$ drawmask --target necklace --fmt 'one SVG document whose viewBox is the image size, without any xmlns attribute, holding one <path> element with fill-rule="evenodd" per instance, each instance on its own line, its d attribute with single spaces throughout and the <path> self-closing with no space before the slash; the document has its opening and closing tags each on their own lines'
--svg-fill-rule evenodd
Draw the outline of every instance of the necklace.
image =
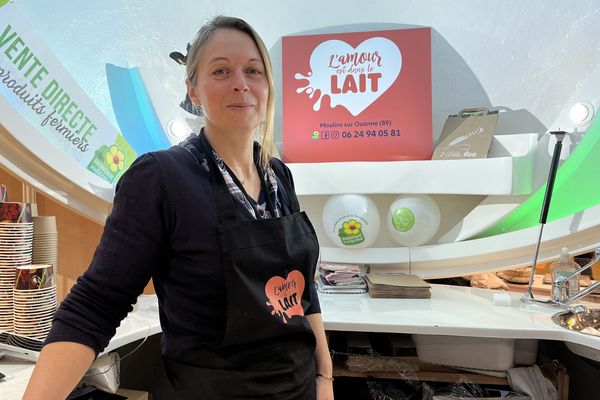
<svg viewBox="0 0 600 400">
<path fill-rule="evenodd" d="M 250 181 L 254 175 L 254 170 L 250 172 L 250 174 L 242 179 L 242 177 L 241 172 L 239 175 L 232 171 L 231 171 L 235 176 L 241 185 L 244 186 L 246 182 L 250 182 Z"/>
<path fill-rule="evenodd" d="M 238 178 L 239 181 L 242 186 L 244 186 L 247 181 L 249 181 L 252 176 L 252 173 L 251 175 L 243 179 Z"/>
</svg>

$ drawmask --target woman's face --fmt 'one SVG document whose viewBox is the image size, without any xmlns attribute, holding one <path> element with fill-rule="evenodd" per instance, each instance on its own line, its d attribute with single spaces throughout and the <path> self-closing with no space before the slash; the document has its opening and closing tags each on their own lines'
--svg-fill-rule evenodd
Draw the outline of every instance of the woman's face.
<svg viewBox="0 0 600 400">
<path fill-rule="evenodd" d="M 201 49 L 196 72 L 196 84 L 188 83 L 188 92 L 193 102 L 202 106 L 205 115 L 207 129 L 225 132 L 240 132 L 244 133 L 253 132 L 265 118 L 269 88 L 264 65 L 261 55 L 252 38 L 246 33 L 232 29 L 217 29 Z"/>
</svg>

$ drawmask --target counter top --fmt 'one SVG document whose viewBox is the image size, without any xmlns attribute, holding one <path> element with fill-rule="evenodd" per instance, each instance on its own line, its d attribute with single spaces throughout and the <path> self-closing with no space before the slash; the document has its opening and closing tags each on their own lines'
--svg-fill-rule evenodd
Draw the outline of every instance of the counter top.
<svg viewBox="0 0 600 400">
<path fill-rule="evenodd" d="M 400 333 L 522 339 L 531 338 L 564 341 L 579 355 L 588 350 L 600 356 L 600 337 L 569 331 L 554 324 L 550 317 L 560 309 L 542 305 L 522 305 L 521 300 L 522 294 L 484 289 L 442 285 L 431 285 L 431 299 L 375 299 L 366 294 L 319 294 L 325 330 Z M 123 322 L 104 353 L 140 339 L 160 332 L 157 301 L 156 296 L 141 296 L 134 310 Z M 5 357 L 0 359 L 0 371 L 6 375 L 6 379 L 0 381 L 0 390 L 3 400 L 20 399 L 33 369 L 34 362 Z M 504 301 L 494 302 L 494 295 L 502 297 Z M 597 308 L 598 304 L 588 303 L 589 308 Z"/>
<path fill-rule="evenodd" d="M 107 353 L 122 346 L 155 334 L 161 331 L 158 314 L 157 296 L 140 296 L 133 310 L 122 322 L 109 344 L 101 354 Z M 21 399 L 35 366 L 33 359 L 37 359 L 39 352 L 33 352 L 29 351 L 27 355 L 12 346 L 0 344 L 0 370 L 6 377 L 0 381 L 0 399 L 5 400 Z"/>
<path fill-rule="evenodd" d="M 431 285 L 431 299 L 386 299 L 372 298 L 367 294 L 319 294 L 324 323 L 326 330 L 348 331 L 362 331 L 461 336 L 522 339 L 529 338 L 557 340 L 575 343 L 600 350 L 600 337 L 574 332 L 558 326 L 551 320 L 551 316 L 562 310 L 550 306 L 533 304 L 527 305 L 521 303 L 522 294 L 518 293 L 467 287 L 440 285 Z M 511 298 L 505 305 L 494 305 L 494 295 Z M 598 304 L 584 303 L 589 308 L 598 308 Z M 538 299 L 546 299 L 540 295 Z"/>
</svg>

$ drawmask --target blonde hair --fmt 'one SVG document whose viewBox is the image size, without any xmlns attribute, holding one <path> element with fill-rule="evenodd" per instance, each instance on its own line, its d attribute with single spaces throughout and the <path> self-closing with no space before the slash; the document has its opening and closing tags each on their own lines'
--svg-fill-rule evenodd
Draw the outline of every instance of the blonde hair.
<svg viewBox="0 0 600 400">
<path fill-rule="evenodd" d="M 268 51 L 263 41 L 253 28 L 245 21 L 235 17 L 221 16 L 217 16 L 200 28 L 190 45 L 187 56 L 186 69 L 186 80 L 192 84 L 196 84 L 196 72 L 202 47 L 207 43 L 217 29 L 234 29 L 248 34 L 254 41 L 262 57 L 265 68 L 265 73 L 269 87 L 265 120 L 259 125 L 259 136 L 262 136 L 260 155 L 260 166 L 264 169 L 269 165 L 274 144 L 273 134 L 274 124 L 274 89 L 272 65 Z"/>
</svg>

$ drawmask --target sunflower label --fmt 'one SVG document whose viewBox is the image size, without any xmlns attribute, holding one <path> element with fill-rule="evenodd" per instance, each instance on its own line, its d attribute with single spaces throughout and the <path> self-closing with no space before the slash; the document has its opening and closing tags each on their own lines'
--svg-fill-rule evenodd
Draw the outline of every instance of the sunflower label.
<svg viewBox="0 0 600 400">
<path fill-rule="evenodd" d="M 88 170 L 99 176 L 103 179 L 111 183 L 115 183 L 125 171 L 125 167 L 131 164 L 136 157 L 136 153 L 130 145 L 126 141 L 120 133 L 113 144 L 109 146 L 105 145 L 100 146 L 95 152 L 93 157 L 87 167 Z"/>
<path fill-rule="evenodd" d="M 86 173 L 82 174 L 76 169 L 62 168 L 59 172 L 74 181 L 82 183 L 88 182 L 105 189 L 105 183 L 114 184 L 135 159 L 137 154 L 86 94 L 23 16 L 18 11 L 14 3 L 0 2 L 0 6 L 4 6 L 0 15 L 0 112 L 3 117 L 2 123 L 8 132 L 22 145 L 40 159 L 52 165 L 53 157 L 64 156 L 105 181 L 101 182 Z"/>
<path fill-rule="evenodd" d="M 362 224 L 354 219 L 350 219 L 350 220 L 343 222 L 342 227 L 338 230 L 338 234 L 342 243 L 343 244 L 349 246 L 359 244 L 365 241 L 365 238 L 362 231 Z"/>
</svg>

